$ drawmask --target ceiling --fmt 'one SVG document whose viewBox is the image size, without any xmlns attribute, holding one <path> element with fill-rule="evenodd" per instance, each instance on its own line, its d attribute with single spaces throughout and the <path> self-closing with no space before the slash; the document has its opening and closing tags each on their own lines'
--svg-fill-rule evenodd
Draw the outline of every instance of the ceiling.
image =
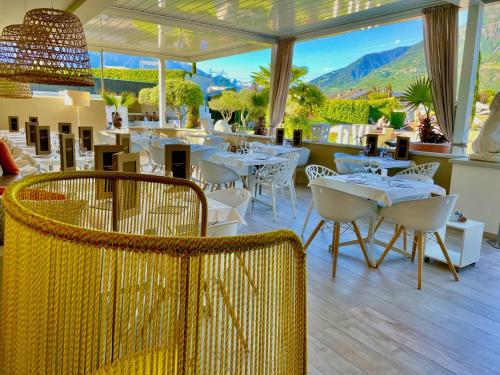
<svg viewBox="0 0 500 375">
<path fill-rule="evenodd" d="M 418 16 L 423 8 L 448 2 L 463 5 L 465 0 L 72 0 L 53 0 L 53 7 L 73 11 L 83 22 L 89 48 L 140 55 L 161 57 L 188 62 L 206 60 L 270 47 L 282 38 L 293 37 L 301 40 L 330 35 L 369 26 L 402 20 Z M 0 26 L 21 22 L 25 11 L 25 5 L 12 5 L 12 0 L 0 0 L 1 9 Z M 52 6 L 52 0 L 27 0 L 27 9 Z"/>
</svg>

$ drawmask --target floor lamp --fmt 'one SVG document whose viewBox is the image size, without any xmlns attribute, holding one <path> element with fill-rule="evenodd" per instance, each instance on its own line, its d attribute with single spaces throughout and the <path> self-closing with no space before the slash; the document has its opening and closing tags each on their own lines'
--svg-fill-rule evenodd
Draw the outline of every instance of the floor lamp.
<svg viewBox="0 0 500 375">
<path fill-rule="evenodd" d="M 64 104 L 67 106 L 75 106 L 77 109 L 77 126 L 80 127 L 80 107 L 90 107 L 90 92 L 84 91 L 68 90 L 64 90 Z"/>
</svg>

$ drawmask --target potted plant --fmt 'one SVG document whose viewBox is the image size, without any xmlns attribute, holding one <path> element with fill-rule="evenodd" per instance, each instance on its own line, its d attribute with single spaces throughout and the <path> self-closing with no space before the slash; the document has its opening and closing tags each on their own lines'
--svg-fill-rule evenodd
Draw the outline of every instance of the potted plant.
<svg viewBox="0 0 500 375">
<path fill-rule="evenodd" d="M 135 103 L 137 99 L 134 93 L 128 92 L 123 92 L 119 95 L 114 94 L 116 93 L 104 91 L 102 94 L 102 97 L 104 101 L 106 106 L 113 107 L 114 111 L 112 115 L 112 121 L 113 127 L 117 129 L 121 129 L 123 121 L 119 111 L 122 107 L 127 107 Z"/>
<path fill-rule="evenodd" d="M 269 93 L 267 89 L 260 91 L 255 91 L 251 97 L 251 114 L 257 121 L 254 130 L 254 134 L 259 135 L 267 135 L 267 130 L 265 125 L 266 119 L 266 114 L 268 109 L 269 101 Z"/>
<path fill-rule="evenodd" d="M 426 77 L 418 78 L 407 87 L 400 99 L 408 109 L 415 111 L 419 110 L 422 105 L 426 114 L 418 117 L 419 122 L 417 130 L 420 138 L 420 142 L 412 142 L 410 145 L 410 150 L 419 151 L 423 151 L 441 153 L 448 153 L 450 150 L 450 145 L 447 143 L 442 131 L 434 116 L 430 116 L 433 104 L 431 85 L 430 80 Z"/>
</svg>

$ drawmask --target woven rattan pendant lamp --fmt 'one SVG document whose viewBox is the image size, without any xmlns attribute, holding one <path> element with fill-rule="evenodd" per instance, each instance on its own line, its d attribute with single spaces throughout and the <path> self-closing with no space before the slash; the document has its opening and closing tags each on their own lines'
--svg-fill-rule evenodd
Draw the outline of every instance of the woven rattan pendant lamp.
<svg viewBox="0 0 500 375">
<path fill-rule="evenodd" d="M 25 16 L 22 29 L 17 41 L 17 51 L 15 62 L 14 74 L 18 82 L 73 86 L 94 86 L 90 66 L 90 62 L 84 30 L 80 20 L 73 14 L 62 10 L 47 8 L 38 8 L 28 11 Z"/>
<path fill-rule="evenodd" d="M 4 98 L 8 98 L 27 99 L 32 98 L 32 92 L 30 86 L 30 84 L 26 83 L 19 82 L 15 82 L 0 78 L 0 97 Z"/>
</svg>

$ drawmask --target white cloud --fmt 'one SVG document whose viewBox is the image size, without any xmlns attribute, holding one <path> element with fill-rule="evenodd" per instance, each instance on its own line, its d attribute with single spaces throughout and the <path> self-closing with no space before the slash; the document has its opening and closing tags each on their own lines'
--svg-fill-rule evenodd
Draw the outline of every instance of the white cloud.
<svg viewBox="0 0 500 375">
<path fill-rule="evenodd" d="M 400 44 L 401 40 L 399 39 L 398 39 L 393 42 L 397 45 Z"/>
</svg>

